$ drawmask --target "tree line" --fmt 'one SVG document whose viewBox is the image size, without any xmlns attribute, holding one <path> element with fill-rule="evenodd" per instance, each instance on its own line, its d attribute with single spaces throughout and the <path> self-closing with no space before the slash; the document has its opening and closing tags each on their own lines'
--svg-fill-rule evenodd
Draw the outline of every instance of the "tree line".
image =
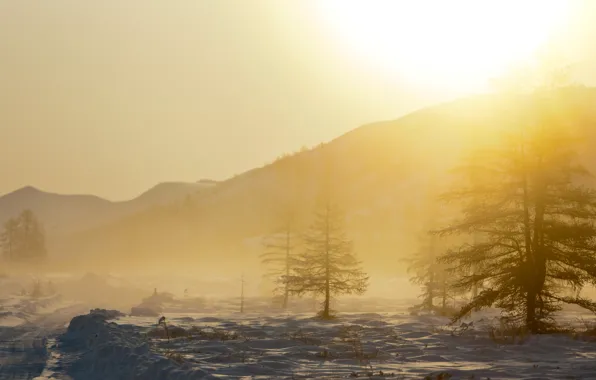
<svg viewBox="0 0 596 380">
<path fill-rule="evenodd" d="M 498 138 L 489 144 L 476 146 L 468 151 L 454 170 L 454 184 L 437 198 L 440 204 L 450 209 L 455 216 L 434 225 L 421 238 L 420 250 L 409 258 L 409 269 L 413 282 L 422 288 L 420 309 L 451 314 L 454 322 L 462 319 L 474 311 L 492 307 L 500 309 L 505 317 L 518 322 L 532 333 L 547 333 L 557 328 L 555 317 L 564 304 L 573 304 L 596 313 L 596 302 L 581 296 L 581 289 L 596 282 L 596 192 L 589 184 L 590 173 L 579 159 L 574 126 L 557 112 L 557 96 L 562 76 L 561 71 L 555 71 L 552 80 L 519 98 L 526 102 L 522 112 L 514 113 Z M 286 307 L 289 295 L 309 293 L 325 295 L 320 316 L 330 318 L 329 300 L 334 295 L 365 292 L 369 279 L 363 272 L 341 225 L 343 218 L 336 205 L 327 201 L 320 204 L 310 228 L 299 234 L 293 230 L 290 218 L 277 235 L 266 243 L 267 251 L 262 255 L 263 262 L 271 267 Z M 450 300 L 463 295 L 467 296 L 463 306 L 449 309 Z M 302 248 L 296 251 L 297 241 Z"/>
</svg>

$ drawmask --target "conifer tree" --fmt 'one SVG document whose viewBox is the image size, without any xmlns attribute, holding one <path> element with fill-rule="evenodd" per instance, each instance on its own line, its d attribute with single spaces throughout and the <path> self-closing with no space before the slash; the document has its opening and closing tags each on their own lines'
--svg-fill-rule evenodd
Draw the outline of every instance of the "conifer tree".
<svg viewBox="0 0 596 380">
<path fill-rule="evenodd" d="M 443 246 L 442 241 L 439 237 L 426 233 L 420 237 L 420 249 L 405 260 L 409 264 L 407 269 L 410 276 L 410 282 L 421 287 L 421 293 L 422 303 L 413 307 L 414 310 L 437 312 L 443 314 L 448 312 L 448 302 L 453 296 L 453 290 L 451 286 L 451 280 L 452 276 L 448 273 L 448 268 L 445 264 L 438 261 Z M 435 300 L 439 302 L 437 306 Z"/>
<path fill-rule="evenodd" d="M 460 310 L 455 319 L 460 319 L 474 309 L 493 306 L 498 307 L 524 325 L 533 333 L 547 332 L 554 324 L 553 313 L 560 310 L 562 303 L 575 304 L 596 312 L 596 303 L 578 295 L 570 295 L 561 289 L 561 285 L 577 288 L 596 283 L 596 193 L 581 183 L 589 173 L 578 161 L 572 139 L 553 110 L 557 108 L 547 97 L 534 94 L 524 125 L 515 125 L 517 131 L 493 146 L 476 149 L 457 170 L 460 175 L 455 189 L 443 195 L 443 199 L 461 205 L 461 217 L 437 233 L 444 235 L 467 235 L 482 234 L 484 239 L 461 245 L 443 254 L 440 261 L 453 268 L 453 274 L 459 276 L 453 287 L 461 291 L 470 291 L 478 282 L 484 285 L 476 296 Z"/>
<path fill-rule="evenodd" d="M 343 225 L 345 216 L 338 206 L 327 199 L 321 202 L 315 214 L 314 221 L 303 237 L 304 248 L 297 257 L 297 263 L 294 272 L 289 281 L 291 292 L 298 294 L 311 293 L 324 295 L 324 300 L 319 317 L 326 319 L 333 317 L 330 307 L 331 298 L 336 295 L 349 294 L 361 294 L 366 291 L 368 284 L 368 277 L 362 270 L 359 262 L 353 251 L 352 242 L 346 237 Z"/>
</svg>

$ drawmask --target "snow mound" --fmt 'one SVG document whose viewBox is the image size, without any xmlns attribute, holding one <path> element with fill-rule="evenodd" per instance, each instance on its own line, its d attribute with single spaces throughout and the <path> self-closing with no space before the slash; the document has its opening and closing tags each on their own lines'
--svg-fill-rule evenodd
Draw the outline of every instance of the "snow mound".
<svg viewBox="0 0 596 380">
<path fill-rule="evenodd" d="M 97 308 L 90 311 L 90 314 L 93 314 L 101 316 L 106 320 L 110 320 L 115 319 L 126 316 L 125 314 L 117 310 L 114 310 L 98 309 Z"/>
<path fill-rule="evenodd" d="M 146 339 L 133 326 L 119 325 L 107 321 L 102 313 L 93 313 L 73 318 L 69 325 L 67 332 L 60 337 L 59 344 L 64 353 L 72 353 L 74 358 L 68 370 L 68 374 L 74 378 L 83 378 L 88 380 L 121 379 L 144 379 L 148 380 L 157 379 L 164 380 L 175 379 L 179 380 L 192 379 L 209 379 L 213 377 L 203 370 L 185 365 L 152 353 Z"/>
<path fill-rule="evenodd" d="M 131 307 L 131 316 L 148 317 L 157 317 L 161 314 L 162 310 L 161 307 L 149 306 L 139 306 L 135 307 Z"/>
</svg>

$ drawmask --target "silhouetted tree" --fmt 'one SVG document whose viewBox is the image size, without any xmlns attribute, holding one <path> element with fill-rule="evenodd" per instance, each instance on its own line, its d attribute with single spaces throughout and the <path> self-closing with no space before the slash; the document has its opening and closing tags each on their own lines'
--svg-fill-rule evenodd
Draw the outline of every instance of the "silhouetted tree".
<svg viewBox="0 0 596 380">
<path fill-rule="evenodd" d="M 295 222 L 294 213 L 289 209 L 280 217 L 281 225 L 276 233 L 266 237 L 263 242 L 265 250 L 261 255 L 261 262 L 268 267 L 268 271 L 265 273 L 265 277 L 270 278 L 274 281 L 276 287 L 274 291 L 283 295 L 282 307 L 286 309 L 288 305 L 290 290 L 288 280 L 293 270 L 295 259 L 293 255 L 295 247 Z"/>
<path fill-rule="evenodd" d="M 314 221 L 303 237 L 304 250 L 297 257 L 297 263 L 293 274 L 289 277 L 290 292 L 298 294 L 311 293 L 324 295 L 323 308 L 319 314 L 321 318 L 328 319 L 332 317 L 330 306 L 331 297 L 335 295 L 348 294 L 363 294 L 368 287 L 368 277 L 362 270 L 359 262 L 353 252 L 353 246 L 351 241 L 346 238 L 343 226 L 345 217 L 338 207 L 327 200 L 321 206 L 315 214 Z"/>
<path fill-rule="evenodd" d="M 444 315 L 448 310 L 448 301 L 452 296 L 451 280 L 452 276 L 448 273 L 446 264 L 437 261 L 440 254 L 440 240 L 437 236 L 425 234 L 420 238 L 420 249 L 405 260 L 408 264 L 407 272 L 411 275 L 410 280 L 412 283 L 421 286 L 421 292 L 420 297 L 423 299 L 421 304 L 414 307 L 413 310 L 436 311 Z M 441 304 L 435 307 L 436 298 Z"/>
<path fill-rule="evenodd" d="M 31 210 L 24 210 L 17 218 L 13 218 L 6 222 L 3 233 L 0 237 L 4 257 L 12 261 L 34 259 L 36 260 L 45 258 L 46 254 L 45 237 L 42 224 L 38 220 Z"/>
<path fill-rule="evenodd" d="M 565 132 L 547 97 L 535 95 L 532 106 L 521 133 L 510 134 L 501 144 L 475 150 L 458 170 L 461 176 L 456 189 L 445 194 L 442 199 L 461 204 L 461 218 L 437 232 L 444 235 L 456 234 L 472 236 L 479 233 L 485 238 L 465 244 L 450 250 L 441 257 L 441 262 L 448 264 L 459 277 L 453 287 L 461 291 L 469 291 L 480 282 L 485 286 L 456 315 L 455 320 L 460 319 L 474 309 L 496 306 L 525 325 L 533 334 L 548 331 L 554 323 L 552 316 L 565 303 L 574 304 L 596 312 L 596 303 L 578 295 L 570 295 L 561 289 L 561 284 L 578 289 L 588 283 L 596 283 L 596 230 L 593 221 L 596 216 L 596 195 L 593 190 L 580 184 L 589 173 L 578 163 L 571 139 Z M 533 128 L 525 127 L 532 121 Z"/>
<path fill-rule="evenodd" d="M 245 299 L 244 291 L 245 283 L 244 274 L 242 274 L 241 279 L 241 285 L 240 304 L 240 313 L 244 313 Z"/>
</svg>

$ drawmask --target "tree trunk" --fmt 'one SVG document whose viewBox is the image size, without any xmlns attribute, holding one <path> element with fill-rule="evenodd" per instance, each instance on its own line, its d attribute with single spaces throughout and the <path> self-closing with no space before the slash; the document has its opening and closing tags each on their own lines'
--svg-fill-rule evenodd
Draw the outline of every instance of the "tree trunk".
<svg viewBox="0 0 596 380">
<path fill-rule="evenodd" d="M 290 273 L 290 233 L 289 228 L 286 232 L 286 255 L 285 260 L 286 268 L 286 277 L 284 293 L 283 306 L 282 304 L 283 309 L 287 309 L 289 297 L 289 291 L 288 280 Z"/>
<path fill-rule="evenodd" d="M 526 326 L 532 334 L 537 332 L 536 317 L 536 274 L 536 259 L 534 249 L 533 238 L 532 234 L 533 226 L 530 215 L 530 198 L 528 180 L 528 174 L 525 167 L 522 167 L 523 201 L 524 222 L 525 252 L 525 267 L 526 307 Z M 522 165 L 525 165 L 525 148 L 522 134 L 521 157 Z"/>
<path fill-rule="evenodd" d="M 244 275 L 242 275 L 241 284 L 241 294 L 240 313 L 244 313 Z"/>
<path fill-rule="evenodd" d="M 325 289 L 325 293 L 324 308 L 322 316 L 325 320 L 326 319 L 330 318 L 330 295 L 331 297 L 330 290 L 330 271 L 329 254 L 327 250 L 326 259 L 326 268 Z"/>
<path fill-rule="evenodd" d="M 432 311 L 434 304 L 433 306 L 433 301 L 435 294 L 434 283 L 435 279 L 433 269 L 431 266 L 431 271 L 428 285 L 427 286 L 427 299 L 425 300 L 426 308 L 430 311 Z"/>
<path fill-rule="evenodd" d="M 526 306 L 527 310 L 526 315 L 526 326 L 532 334 L 536 334 L 538 331 L 536 317 L 536 292 L 532 289 L 528 291 L 526 297 Z"/>
<path fill-rule="evenodd" d="M 326 284 L 325 295 L 324 308 L 323 312 L 322 317 L 326 319 L 330 317 L 330 296 L 329 281 L 327 281 Z"/>
<path fill-rule="evenodd" d="M 537 302 L 542 293 L 544 287 L 546 276 L 546 258 L 544 252 L 544 228 L 545 204 L 545 196 L 546 188 L 542 175 L 542 158 L 539 156 L 535 181 L 535 193 L 534 218 L 532 226 L 532 230 L 531 251 L 533 260 L 530 272 L 531 273 L 530 282 L 531 282 L 529 294 L 528 315 L 527 321 L 532 323 L 527 326 L 533 334 L 539 333 L 542 316 L 543 303 L 537 304 Z M 537 309 L 540 309 L 540 313 L 536 315 Z"/>
<path fill-rule="evenodd" d="M 472 298 L 473 300 L 477 298 L 478 297 L 478 293 L 479 283 L 477 282 L 473 284 L 472 291 Z M 478 244 L 479 242 L 478 233 L 474 231 L 473 240 L 474 245 Z M 478 268 L 475 264 L 472 268 L 472 274 L 475 275 L 478 273 Z M 475 312 L 479 312 L 479 308 L 474 308 L 473 311 Z"/>
<path fill-rule="evenodd" d="M 329 232 L 329 206 L 327 203 L 326 218 L 326 236 L 325 259 L 325 295 L 324 308 L 322 318 L 326 319 L 330 318 L 330 266 L 329 249 L 330 251 L 329 240 L 330 239 Z"/>
<path fill-rule="evenodd" d="M 442 309 L 445 310 L 447 306 L 447 286 L 444 282 L 442 285 Z"/>
</svg>

